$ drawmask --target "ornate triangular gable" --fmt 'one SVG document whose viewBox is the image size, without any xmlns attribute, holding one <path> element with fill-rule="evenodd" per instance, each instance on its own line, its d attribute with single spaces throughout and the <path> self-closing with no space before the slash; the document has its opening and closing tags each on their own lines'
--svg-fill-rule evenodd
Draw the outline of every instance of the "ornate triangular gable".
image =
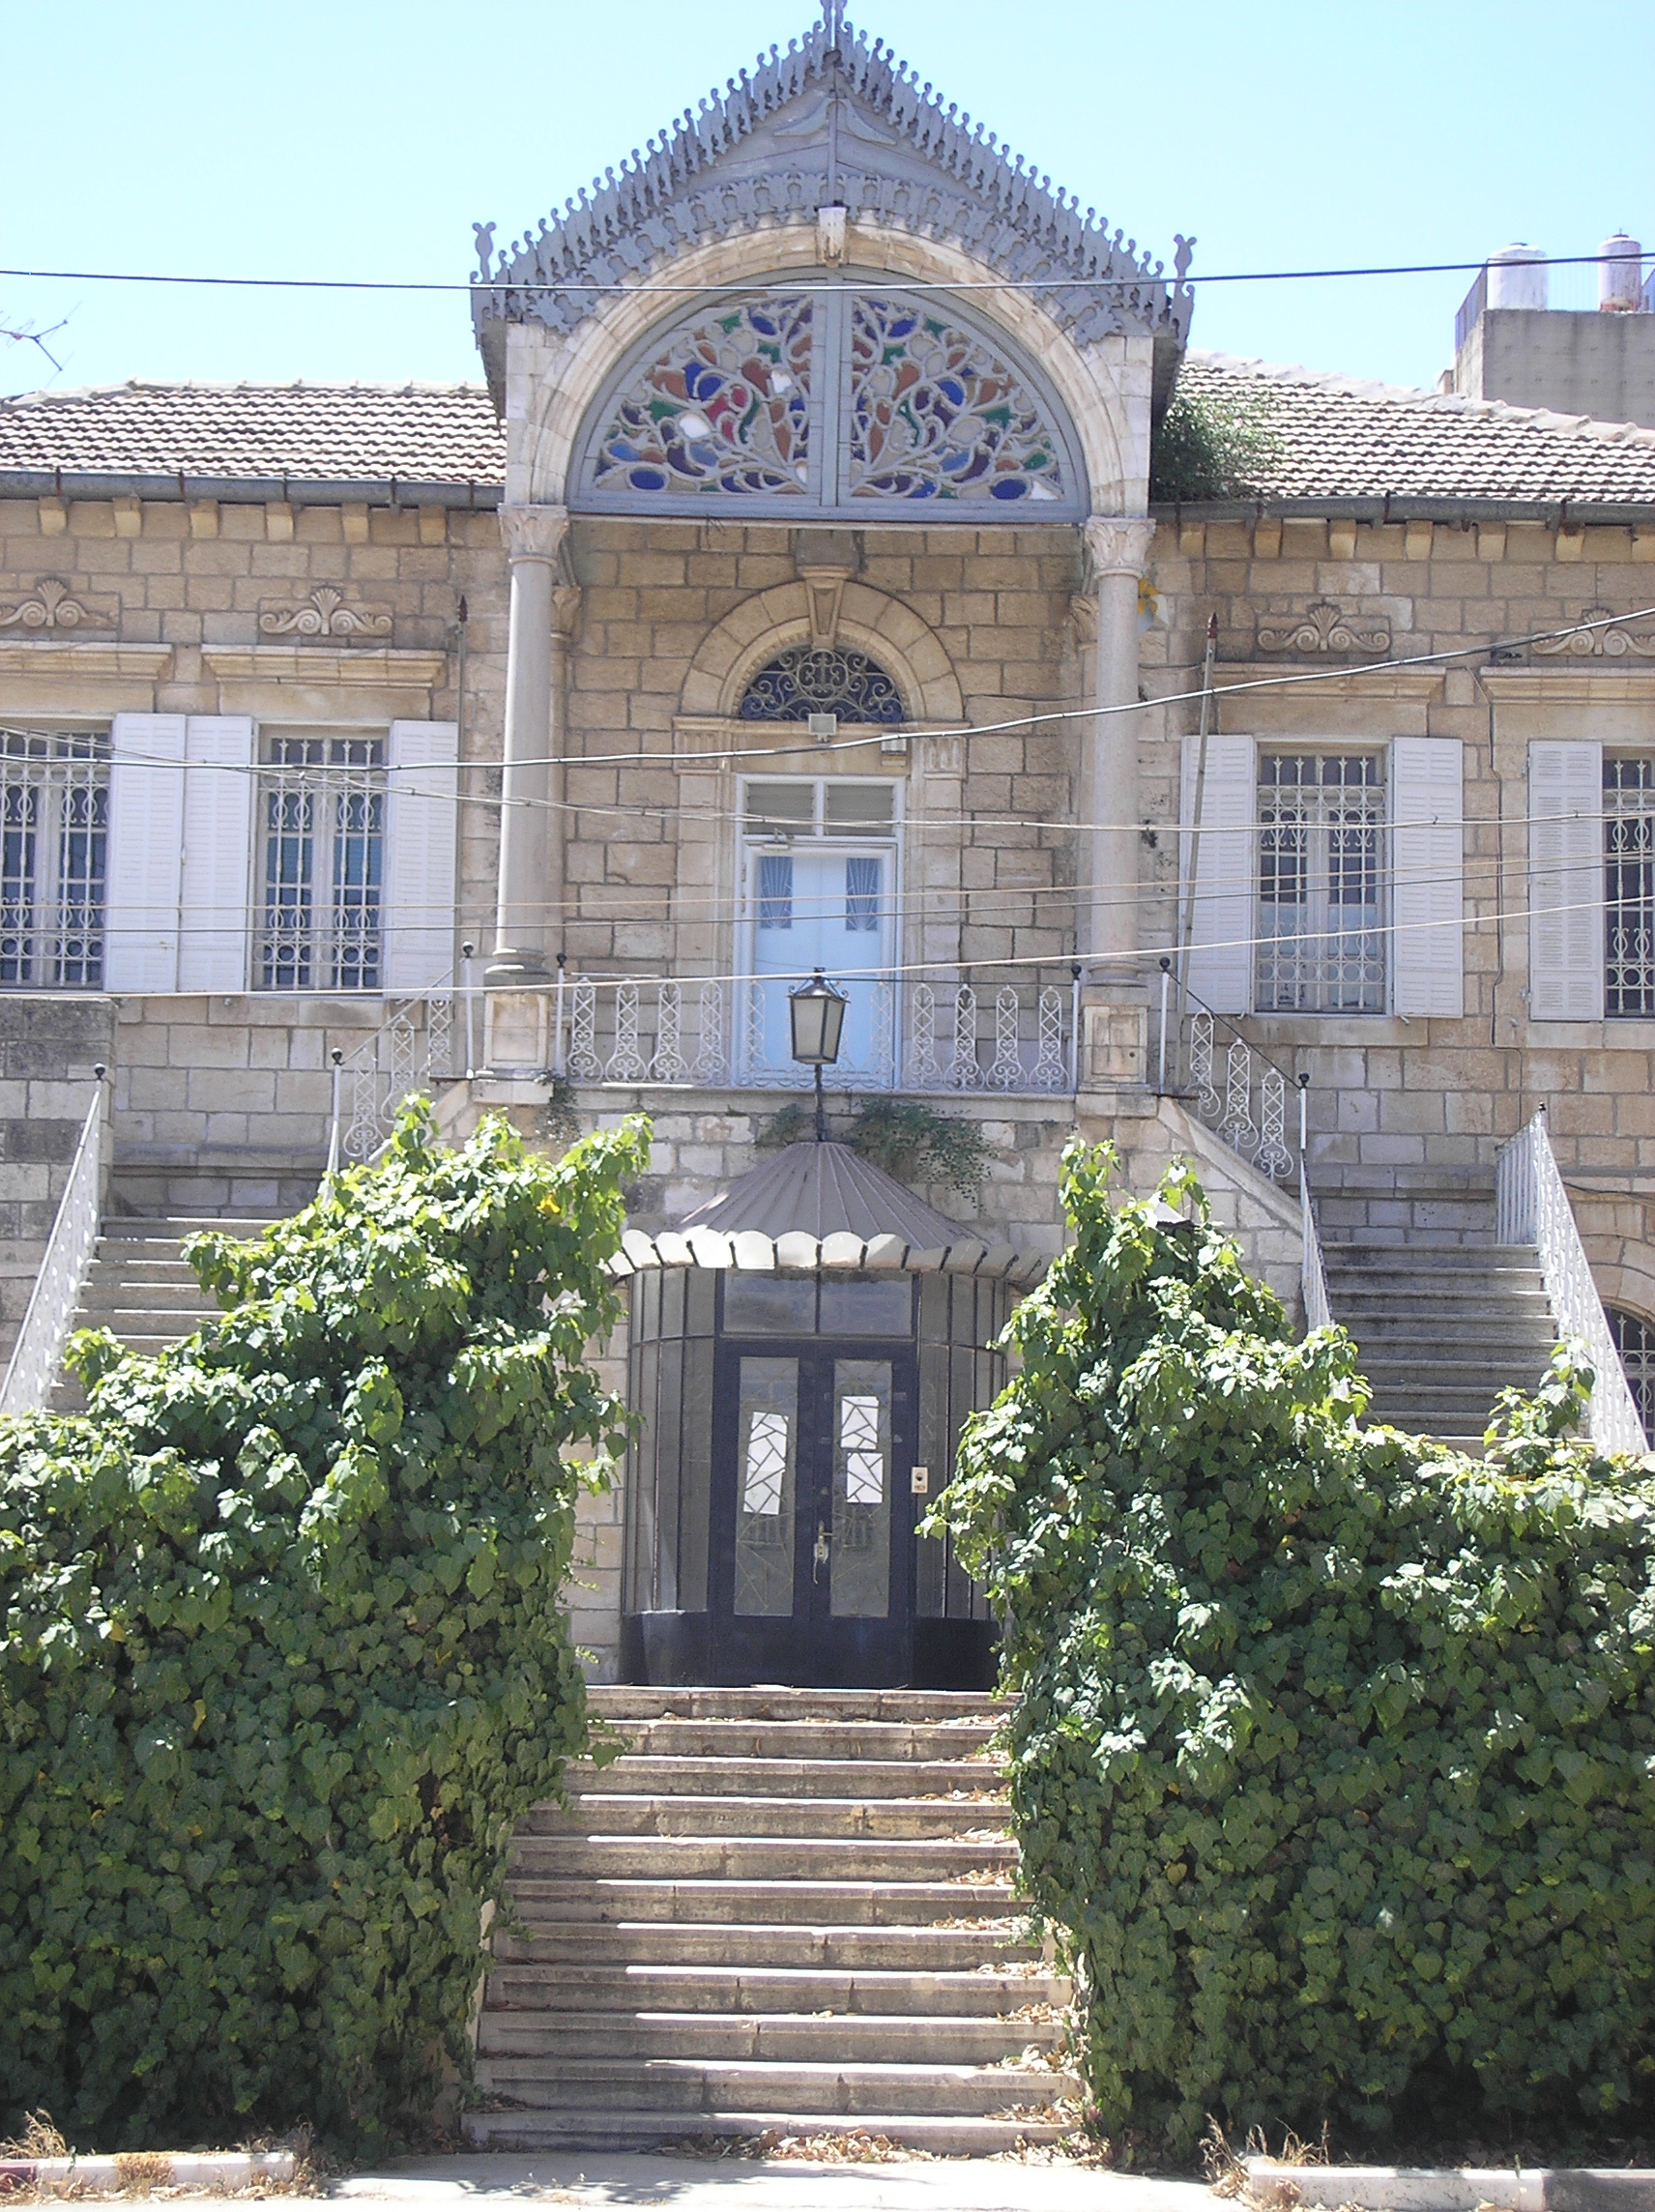
<svg viewBox="0 0 1655 2212">
<path fill-rule="evenodd" d="M 1193 294 L 1185 278 L 1194 241 L 1177 236 L 1174 278 L 1167 281 L 1162 264 L 1059 189 L 942 100 L 886 46 L 844 24 L 836 45 L 826 24 L 771 52 L 623 163 L 529 236 L 495 254 L 492 224 L 476 224 L 480 265 L 474 281 L 474 320 L 492 380 L 498 378 L 501 325 L 531 320 L 566 333 L 598 309 L 608 289 L 647 278 L 681 253 L 722 237 L 792 224 L 815 224 L 821 205 L 843 205 L 851 221 L 908 230 L 951 243 L 1023 288 L 1082 345 L 1115 332 L 1147 335 L 1156 339 L 1157 386 L 1168 385 L 1187 335 Z M 830 134 L 828 110 L 837 91 L 837 115 Z"/>
</svg>

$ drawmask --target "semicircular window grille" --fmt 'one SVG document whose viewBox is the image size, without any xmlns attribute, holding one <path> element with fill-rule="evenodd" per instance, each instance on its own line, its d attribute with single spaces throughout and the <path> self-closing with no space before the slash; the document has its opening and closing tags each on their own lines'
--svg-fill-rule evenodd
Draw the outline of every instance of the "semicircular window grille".
<svg viewBox="0 0 1655 2212">
<path fill-rule="evenodd" d="M 904 721 L 903 701 L 894 680 L 868 654 L 847 646 L 823 647 L 806 643 L 787 649 L 753 675 L 740 701 L 738 717 L 745 721 L 804 722 L 813 714 L 834 714 L 844 722 L 893 725 Z"/>
<path fill-rule="evenodd" d="M 1647 1437 L 1655 1441 L 1655 1324 L 1624 1309 L 1606 1307 L 1606 1318 Z"/>
<path fill-rule="evenodd" d="M 830 284 L 811 293 L 768 292 L 707 306 L 644 342 L 590 420 L 571 497 L 588 509 L 695 512 L 711 499 L 738 498 L 749 512 L 900 514 L 916 506 L 968 509 L 983 518 L 1071 519 L 1086 512 L 1085 481 L 1076 443 L 1034 369 L 1019 364 L 1003 338 L 974 325 L 950 304 L 915 305 L 910 296 Z"/>
</svg>

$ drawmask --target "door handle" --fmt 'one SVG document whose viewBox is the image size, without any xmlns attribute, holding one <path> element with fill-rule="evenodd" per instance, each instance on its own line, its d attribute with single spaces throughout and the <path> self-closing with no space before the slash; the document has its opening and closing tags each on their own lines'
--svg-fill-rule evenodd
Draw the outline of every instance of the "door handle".
<svg viewBox="0 0 1655 2212">
<path fill-rule="evenodd" d="M 820 1582 L 820 1568 L 828 1562 L 830 1554 L 828 1530 L 825 1522 L 819 1522 L 813 1552 L 813 1582 Z"/>
</svg>

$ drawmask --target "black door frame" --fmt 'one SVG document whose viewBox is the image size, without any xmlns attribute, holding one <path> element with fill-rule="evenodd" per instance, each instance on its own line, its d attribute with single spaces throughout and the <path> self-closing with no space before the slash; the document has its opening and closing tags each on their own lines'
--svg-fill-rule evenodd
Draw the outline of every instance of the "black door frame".
<svg viewBox="0 0 1655 2212">
<path fill-rule="evenodd" d="M 915 1526 L 916 1515 L 910 1475 L 917 1454 L 917 1353 L 910 1339 L 806 1336 L 719 1337 L 715 1350 L 709 1576 L 709 1661 L 714 1682 L 764 1682 L 811 1687 L 898 1687 L 912 1679 L 915 1586 Z M 890 1530 L 890 1605 L 886 1618 L 834 1617 L 829 1611 L 830 1585 L 813 1574 L 813 1552 L 819 1521 L 831 1528 L 833 1450 L 828 1414 L 834 1362 L 842 1360 L 888 1361 L 891 1369 Z M 736 1516 L 739 1480 L 740 1360 L 744 1357 L 794 1359 L 798 1362 L 799 1397 L 795 1482 L 794 1613 L 787 1616 L 738 1615 L 734 1609 Z"/>
</svg>

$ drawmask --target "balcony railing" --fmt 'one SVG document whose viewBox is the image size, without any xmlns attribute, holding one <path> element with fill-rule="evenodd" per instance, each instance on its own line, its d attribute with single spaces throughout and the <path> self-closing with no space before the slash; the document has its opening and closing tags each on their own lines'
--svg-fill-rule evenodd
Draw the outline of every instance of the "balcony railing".
<svg viewBox="0 0 1655 2212">
<path fill-rule="evenodd" d="M 982 981 L 883 978 L 853 981 L 841 1062 L 824 1074 L 832 1088 L 1017 1095 L 1073 1094 L 1078 986 L 1043 979 L 1038 974 L 1014 979 L 995 975 Z M 808 1088 L 813 1074 L 785 1056 L 785 985 L 779 982 L 580 977 L 561 983 L 556 1017 L 556 1071 L 577 1083 L 788 1090 Z"/>
</svg>

